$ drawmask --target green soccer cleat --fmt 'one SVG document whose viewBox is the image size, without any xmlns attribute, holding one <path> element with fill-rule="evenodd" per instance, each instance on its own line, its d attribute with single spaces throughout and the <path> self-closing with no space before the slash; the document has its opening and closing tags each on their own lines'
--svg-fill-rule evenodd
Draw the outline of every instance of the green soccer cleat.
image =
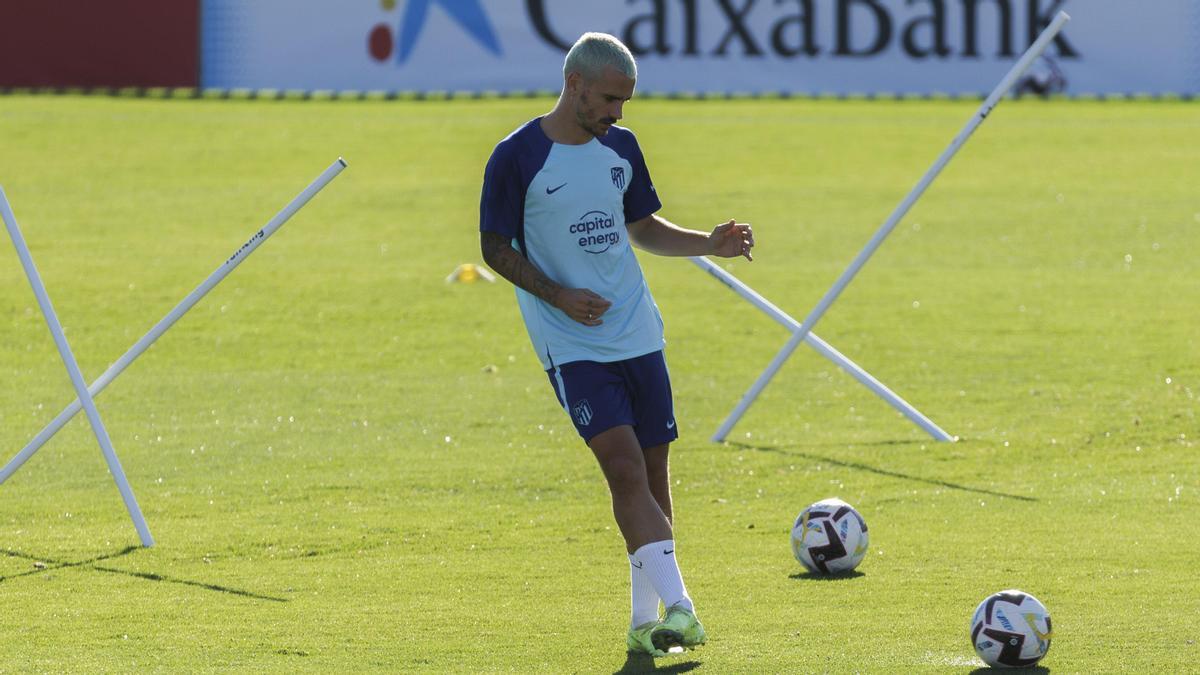
<svg viewBox="0 0 1200 675">
<path fill-rule="evenodd" d="M 690 649 L 705 643 L 706 635 L 703 627 L 694 612 L 678 605 L 674 605 L 668 609 L 664 619 L 651 630 L 650 641 L 655 648 L 663 652 L 669 651 L 671 647 L 678 646 Z"/>
<path fill-rule="evenodd" d="M 659 657 L 667 655 L 663 650 L 656 649 L 651 640 L 651 633 L 658 625 L 658 621 L 651 621 L 636 627 L 630 627 L 627 637 L 627 645 L 629 653 L 643 653 L 655 657 Z"/>
</svg>

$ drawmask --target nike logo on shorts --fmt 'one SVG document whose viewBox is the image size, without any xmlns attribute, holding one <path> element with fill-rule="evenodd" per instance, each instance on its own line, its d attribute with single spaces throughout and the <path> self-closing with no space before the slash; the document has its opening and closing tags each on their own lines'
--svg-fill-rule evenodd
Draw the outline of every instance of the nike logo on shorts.
<svg viewBox="0 0 1200 675">
<path fill-rule="evenodd" d="M 554 193 L 564 187 L 568 183 L 564 183 L 556 187 L 552 188 L 551 189 L 548 185 L 546 189 L 546 194 L 549 195 Z"/>
<path fill-rule="evenodd" d="M 666 428 L 669 429 L 673 429 L 675 426 L 675 422 L 676 421 L 672 420 L 666 424 Z"/>
</svg>

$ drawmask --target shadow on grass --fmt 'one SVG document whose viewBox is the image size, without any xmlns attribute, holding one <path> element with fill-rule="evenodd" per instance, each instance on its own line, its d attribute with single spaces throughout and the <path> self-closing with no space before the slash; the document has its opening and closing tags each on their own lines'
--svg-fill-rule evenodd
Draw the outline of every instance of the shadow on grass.
<svg viewBox="0 0 1200 675">
<path fill-rule="evenodd" d="M 729 445 L 741 449 L 780 454 L 807 459 L 813 461 L 818 461 L 850 469 L 858 470 L 908 481 L 917 482 L 962 491 L 1029 502 L 1038 502 L 1036 498 L 980 488 L 892 471 L 856 462 L 848 462 L 824 456 L 793 450 L 789 450 L 772 446 L 760 446 L 730 441 Z M 901 444 L 898 442 L 885 442 L 880 444 Z"/>
<path fill-rule="evenodd" d="M 703 665 L 697 661 L 669 662 L 657 661 L 648 654 L 628 653 L 626 662 L 620 670 L 616 671 L 613 675 L 632 675 L 642 673 L 685 673 L 699 668 Z M 669 656 L 664 658 L 669 659 Z"/>
<path fill-rule="evenodd" d="M 288 603 L 288 599 L 264 595 L 240 589 L 197 581 L 174 578 L 159 574 L 118 569 L 97 564 L 101 562 L 126 556 L 140 549 L 138 546 L 129 546 L 114 552 L 81 561 L 58 561 L 43 557 L 34 556 L 23 552 L 11 550 L 0 552 L 9 557 L 26 559 L 34 562 L 35 569 L 25 572 L 0 577 L 0 583 L 23 577 L 65 569 L 84 568 L 111 574 L 118 574 L 151 581 L 183 585 L 259 600 Z"/>
<path fill-rule="evenodd" d="M 865 576 L 863 572 L 856 570 L 830 575 L 823 575 L 812 572 L 797 573 L 789 575 L 790 579 L 805 581 L 830 582 L 847 580 L 859 578 Z"/>
<path fill-rule="evenodd" d="M 984 675 L 1000 673 L 1016 675 L 1014 674 L 1024 673 L 1028 675 L 1045 675 L 1050 673 L 1050 669 L 1045 667 L 1045 665 L 1034 665 L 1034 668 L 977 668 L 971 671 L 971 675 Z"/>
</svg>

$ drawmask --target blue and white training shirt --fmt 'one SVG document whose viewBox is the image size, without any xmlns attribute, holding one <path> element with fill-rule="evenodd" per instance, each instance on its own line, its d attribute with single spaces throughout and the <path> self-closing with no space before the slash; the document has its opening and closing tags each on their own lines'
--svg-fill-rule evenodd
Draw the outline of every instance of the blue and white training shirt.
<svg viewBox="0 0 1200 675">
<path fill-rule="evenodd" d="M 581 145 L 555 144 L 542 130 L 539 117 L 520 127 L 496 146 L 485 170 L 480 209 L 480 230 L 508 236 L 517 250 L 553 281 L 567 288 L 588 288 L 613 303 L 598 326 L 584 326 L 525 290 L 516 288 L 518 302 L 535 351 L 546 369 L 578 360 L 611 362 L 635 357 L 663 349 L 663 323 L 630 244 L 625 223 L 640 220 L 662 208 L 635 137 L 630 130 L 613 125 L 603 138 L 595 138 Z"/>
</svg>

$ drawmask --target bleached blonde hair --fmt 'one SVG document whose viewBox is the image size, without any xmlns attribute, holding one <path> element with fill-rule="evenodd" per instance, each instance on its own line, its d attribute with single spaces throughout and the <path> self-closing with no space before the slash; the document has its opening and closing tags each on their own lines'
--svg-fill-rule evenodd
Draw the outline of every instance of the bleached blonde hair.
<svg viewBox="0 0 1200 675">
<path fill-rule="evenodd" d="M 587 32 L 582 35 L 571 48 L 565 58 L 563 70 L 564 78 L 573 72 L 578 72 L 587 80 L 591 81 L 601 76 L 606 67 L 612 67 L 627 77 L 636 80 L 637 74 L 637 67 L 632 53 L 621 41 L 612 35 L 596 32 Z"/>
</svg>

